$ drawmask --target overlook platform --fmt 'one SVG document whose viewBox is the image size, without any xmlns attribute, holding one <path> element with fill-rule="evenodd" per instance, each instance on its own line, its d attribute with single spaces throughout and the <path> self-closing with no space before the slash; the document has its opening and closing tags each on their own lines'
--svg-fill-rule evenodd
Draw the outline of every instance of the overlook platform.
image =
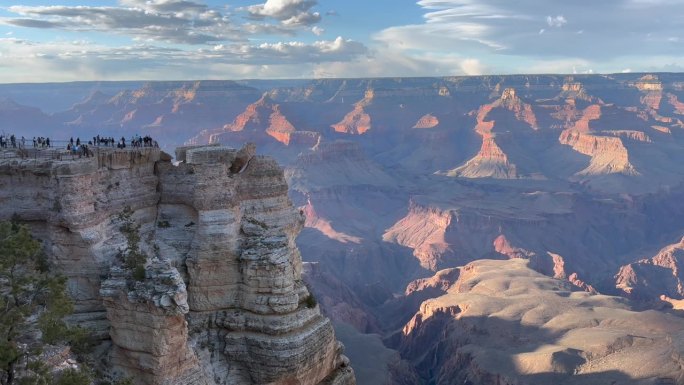
<svg viewBox="0 0 684 385">
<path fill-rule="evenodd" d="M 5 173 L 18 170 L 42 170 L 47 173 L 66 174 L 79 174 L 85 172 L 91 172 L 101 168 L 114 169 L 127 168 L 133 163 L 138 163 L 145 161 L 171 160 L 171 156 L 162 152 L 159 147 L 129 147 L 125 148 L 88 146 L 88 155 L 66 150 L 64 146 L 47 148 L 0 148 L 0 171 Z"/>
</svg>

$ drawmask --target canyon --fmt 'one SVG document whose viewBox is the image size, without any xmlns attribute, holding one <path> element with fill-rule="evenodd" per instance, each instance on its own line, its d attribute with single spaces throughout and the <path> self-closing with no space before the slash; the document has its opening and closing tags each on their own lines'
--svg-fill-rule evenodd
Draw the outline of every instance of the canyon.
<svg viewBox="0 0 684 385">
<path fill-rule="evenodd" d="M 176 283 L 157 299 L 188 296 L 186 301 L 149 316 L 151 321 L 174 328 L 201 347 L 213 338 L 197 336 L 198 326 L 213 322 L 229 325 L 236 320 L 216 309 L 247 306 L 245 300 L 265 301 L 254 293 L 223 303 L 213 296 L 216 290 L 229 290 L 211 271 L 234 271 L 220 263 L 207 243 L 236 256 L 246 247 L 218 237 L 222 231 L 250 243 L 273 235 L 249 234 L 255 227 L 238 213 L 247 203 L 223 206 L 262 192 L 286 245 L 277 244 L 303 262 L 293 262 L 294 276 L 301 274 L 344 343 L 359 384 L 448 384 L 454 378 L 475 384 L 580 383 L 653 383 L 684 380 L 678 370 L 683 283 L 681 266 L 684 202 L 684 74 L 630 74 L 600 75 L 528 75 L 471 77 L 220 81 L 68 84 L 72 107 L 27 102 L 46 100 L 46 90 L 40 85 L 0 85 L 2 130 L 29 137 L 40 134 L 60 141 L 72 137 L 152 135 L 169 154 L 178 146 L 242 147 L 249 142 L 284 166 L 282 177 L 254 176 L 255 192 L 245 193 L 202 164 L 220 150 L 190 150 L 176 154 L 180 169 L 166 161 L 134 172 L 136 183 L 123 176 L 113 178 L 112 191 L 126 191 L 144 234 L 152 234 L 170 265 L 154 265 L 154 274 Z M 113 272 L 103 293 L 95 289 L 103 271 L 100 263 L 113 257 L 99 250 L 88 264 L 80 261 L 94 249 L 108 251 L 113 225 L 101 222 L 125 206 L 75 185 L 59 202 L 62 214 L 55 214 L 51 184 L 38 178 L 2 185 L 2 206 L 17 208 L 63 260 L 65 271 L 75 271 L 70 289 L 79 301 L 76 317 L 104 333 L 113 319 L 144 311 L 137 303 L 123 301 Z M 319 326 L 320 315 L 297 314 L 292 297 L 306 298 L 303 282 L 277 282 L 275 314 L 295 312 L 281 327 L 303 322 Z M 195 350 L 173 349 L 187 377 L 213 358 Z M 328 368 L 342 362 L 330 333 L 320 359 Z M 75 199 L 89 195 L 105 213 L 67 218 L 69 213 L 91 213 Z M 51 228 L 57 224 L 95 231 L 84 233 L 87 242 Z M 245 368 L 245 352 L 225 352 Z M 141 286 L 139 295 L 152 303 L 157 296 Z M 127 349 L 123 341 L 116 358 L 125 366 Z M 637 365 L 639 355 L 652 358 L 653 366 Z M 23 192 L 10 187 L 19 182 L 34 186 Z M 274 202 L 288 196 L 296 210 Z M 215 192 L 199 197 L 211 183 L 219 183 Z M 163 359 L 147 372 L 166 371 Z M 170 230 L 153 226 L 161 220 L 171 223 Z M 259 213 L 246 216 L 271 226 Z M 180 176 L 176 170 L 191 167 L 194 173 Z M 259 322 L 241 314 L 248 326 Z M 301 219 L 286 219 L 288 209 Z M 248 308 L 250 315 L 265 309 Z"/>
</svg>

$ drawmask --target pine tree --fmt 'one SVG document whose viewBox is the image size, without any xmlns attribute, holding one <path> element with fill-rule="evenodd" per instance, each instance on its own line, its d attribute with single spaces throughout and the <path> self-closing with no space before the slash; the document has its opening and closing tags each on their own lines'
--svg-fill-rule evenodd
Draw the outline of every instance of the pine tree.
<svg viewBox="0 0 684 385">
<path fill-rule="evenodd" d="M 83 337 L 83 332 L 75 328 L 69 328 L 61 319 L 73 311 L 73 303 L 66 293 L 66 279 L 61 276 L 51 273 L 46 259 L 42 252 L 40 243 L 31 236 L 27 228 L 14 222 L 0 222 L 0 385 L 10 385 L 19 383 L 20 377 L 27 377 L 20 382 L 39 384 L 48 382 L 48 373 L 40 368 L 41 363 L 30 360 L 39 354 L 43 343 L 75 342 L 75 336 Z M 38 315 L 37 325 L 42 335 L 42 341 L 36 341 L 31 336 L 36 326 L 30 319 Z"/>
</svg>

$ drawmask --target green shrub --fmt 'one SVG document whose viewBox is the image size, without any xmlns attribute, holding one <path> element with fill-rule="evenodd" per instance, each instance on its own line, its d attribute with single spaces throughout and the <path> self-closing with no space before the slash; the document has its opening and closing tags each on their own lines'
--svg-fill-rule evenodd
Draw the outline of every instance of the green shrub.
<svg viewBox="0 0 684 385">
<path fill-rule="evenodd" d="M 317 301 L 314 296 L 314 295 L 310 293 L 308 297 L 305 300 L 305 304 L 307 307 L 308 308 L 312 308 L 316 307 L 317 303 Z"/>
<path fill-rule="evenodd" d="M 92 380 L 90 373 L 84 370 L 80 370 L 69 368 L 62 371 L 60 376 L 54 385 L 87 385 L 91 384 Z"/>
</svg>

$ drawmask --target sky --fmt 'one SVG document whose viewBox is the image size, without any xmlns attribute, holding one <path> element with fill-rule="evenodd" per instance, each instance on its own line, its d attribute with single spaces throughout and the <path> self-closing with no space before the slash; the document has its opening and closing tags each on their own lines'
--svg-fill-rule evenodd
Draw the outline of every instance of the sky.
<svg viewBox="0 0 684 385">
<path fill-rule="evenodd" d="M 37 0 L 23 1 L 1 0 L 0 5 L 0 83 L 94 80 L 156 80 L 429 76 L 533 73 L 557 73 L 678 72 L 684 70 L 684 1 L 676 0 L 266 0 L 219 1 L 215 0 L 67 0 L 57 1 Z"/>
</svg>

